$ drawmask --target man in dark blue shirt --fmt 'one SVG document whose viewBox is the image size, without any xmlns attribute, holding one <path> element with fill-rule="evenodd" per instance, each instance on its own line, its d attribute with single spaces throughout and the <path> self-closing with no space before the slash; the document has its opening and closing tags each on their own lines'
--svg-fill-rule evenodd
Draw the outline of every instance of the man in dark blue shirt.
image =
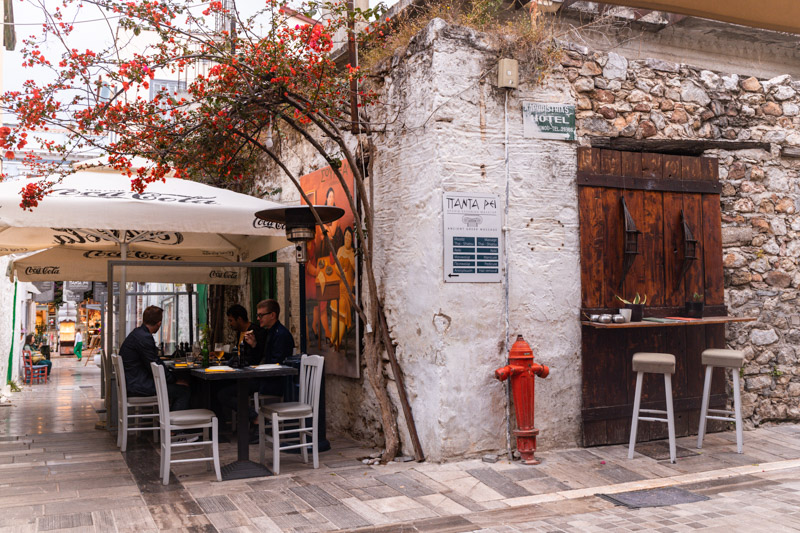
<svg viewBox="0 0 800 533">
<path fill-rule="evenodd" d="M 266 331 L 266 338 L 260 360 L 260 364 L 271 363 L 283 363 L 285 359 L 293 354 L 294 340 L 289 330 L 279 321 L 280 307 L 279 303 L 272 298 L 258 303 L 256 317 L 260 326 Z M 256 348 L 257 344 L 256 336 L 251 332 L 245 332 L 244 342 L 252 348 Z"/>
<path fill-rule="evenodd" d="M 156 306 L 149 306 L 143 311 L 142 325 L 132 330 L 120 347 L 119 354 L 123 362 L 126 380 L 127 394 L 132 397 L 156 396 L 155 384 L 150 363 L 164 364 L 158 356 L 158 350 L 153 335 L 160 329 L 162 322 L 163 310 Z M 189 409 L 191 391 L 185 382 L 178 383 L 173 374 L 165 369 L 171 411 Z"/>
<path fill-rule="evenodd" d="M 256 317 L 259 325 L 266 333 L 265 337 L 260 337 L 258 333 L 251 330 L 244 332 L 244 342 L 247 350 L 250 355 L 248 363 L 254 365 L 269 363 L 283 363 L 285 359 L 293 354 L 294 340 L 289 330 L 281 324 L 278 318 L 280 311 L 280 304 L 274 298 L 258 302 Z M 283 396 L 284 387 L 282 378 L 250 379 L 250 394 L 257 391 L 261 395 Z M 225 421 L 233 410 L 236 409 L 237 396 L 235 387 L 228 387 L 220 390 L 217 396 L 220 408 L 216 414 Z M 251 423 L 255 422 L 257 414 L 255 410 L 251 409 L 249 415 Z M 255 436 L 252 440 L 257 441 L 257 434 L 251 429 Z"/>
</svg>

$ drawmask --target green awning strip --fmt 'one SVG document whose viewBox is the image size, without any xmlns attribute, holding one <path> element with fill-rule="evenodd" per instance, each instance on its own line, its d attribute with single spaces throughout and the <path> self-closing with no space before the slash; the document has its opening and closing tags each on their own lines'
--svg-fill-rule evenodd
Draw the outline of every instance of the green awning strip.
<svg viewBox="0 0 800 533">
<path fill-rule="evenodd" d="M 16 323 L 17 283 L 19 283 L 15 281 L 14 290 L 14 296 L 12 305 L 13 311 L 12 310 L 11 341 L 11 347 L 9 353 L 7 369 L 7 382 L 10 382 L 12 377 L 13 358 L 14 348 L 15 326 Z"/>
</svg>

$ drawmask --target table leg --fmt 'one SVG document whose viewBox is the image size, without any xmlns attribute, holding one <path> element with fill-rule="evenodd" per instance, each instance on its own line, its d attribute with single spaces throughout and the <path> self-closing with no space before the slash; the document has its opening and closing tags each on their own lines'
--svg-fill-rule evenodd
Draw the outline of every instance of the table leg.
<svg viewBox="0 0 800 533">
<path fill-rule="evenodd" d="M 249 429 L 250 425 L 249 418 L 249 391 L 248 380 L 240 379 L 237 382 L 237 459 L 240 461 L 249 461 Z"/>
<path fill-rule="evenodd" d="M 237 382 L 237 461 L 222 467 L 222 480 L 242 479 L 256 477 L 269 476 L 273 473 L 265 466 L 249 460 L 249 380 L 240 378 Z"/>
</svg>

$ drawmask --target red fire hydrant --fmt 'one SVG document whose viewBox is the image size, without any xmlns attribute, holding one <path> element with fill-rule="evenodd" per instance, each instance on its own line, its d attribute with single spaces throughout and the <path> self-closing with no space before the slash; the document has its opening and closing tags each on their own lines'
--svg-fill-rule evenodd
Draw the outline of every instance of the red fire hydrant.
<svg viewBox="0 0 800 533">
<path fill-rule="evenodd" d="M 545 379 L 549 374 L 549 367 L 534 363 L 532 350 L 521 334 L 517 338 L 509 353 L 509 364 L 496 370 L 495 377 L 502 382 L 511 377 L 510 385 L 513 393 L 518 427 L 514 432 L 517 439 L 517 448 L 525 464 L 535 465 L 540 463 L 534 456 L 536 448 L 536 437 L 540 431 L 534 427 L 534 411 L 535 375 Z"/>
</svg>

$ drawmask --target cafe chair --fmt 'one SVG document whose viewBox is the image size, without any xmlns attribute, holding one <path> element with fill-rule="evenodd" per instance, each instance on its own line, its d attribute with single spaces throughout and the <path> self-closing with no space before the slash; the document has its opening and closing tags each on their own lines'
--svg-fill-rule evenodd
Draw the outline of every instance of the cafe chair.
<svg viewBox="0 0 800 533">
<path fill-rule="evenodd" d="M 164 366 L 156 363 L 150 363 L 155 382 L 159 408 L 160 420 L 161 446 L 160 476 L 164 486 L 169 484 L 170 467 L 171 463 L 182 463 L 206 461 L 212 461 L 214 466 L 217 481 L 221 481 L 218 439 L 218 420 L 213 411 L 205 409 L 194 409 L 175 411 L 170 411 L 169 402 Z M 172 454 L 184 451 L 188 447 L 203 447 L 211 445 L 211 456 L 197 458 L 177 459 L 172 459 Z M 172 442 L 172 432 L 192 429 L 203 429 L 203 439 L 196 442 Z"/>
<path fill-rule="evenodd" d="M 667 423 L 669 440 L 670 462 L 676 463 L 676 442 L 671 378 L 675 371 L 676 363 L 674 354 L 637 352 L 633 355 L 632 366 L 637 375 L 629 446 L 628 459 L 633 458 L 639 420 Z M 666 411 L 650 409 L 640 409 L 643 377 L 645 373 L 664 374 L 666 401 Z M 641 413 L 666 415 L 666 418 L 646 416 L 642 418 Z"/>
<path fill-rule="evenodd" d="M 706 366 L 705 378 L 699 424 L 697 449 L 702 448 L 707 419 L 735 422 L 737 449 L 737 453 L 743 453 L 743 435 L 741 405 L 740 380 L 739 371 L 745 363 L 744 351 L 725 349 L 708 349 L 702 352 L 701 359 L 702 364 Z M 733 384 L 734 406 L 734 411 L 714 409 L 708 409 L 713 369 L 716 367 L 731 370 Z"/>
<path fill-rule="evenodd" d="M 34 365 L 31 352 L 27 350 L 23 350 L 24 382 L 28 384 L 48 382 L 47 369 L 47 365 Z"/>
<path fill-rule="evenodd" d="M 303 355 L 300 364 L 300 390 L 298 402 L 283 402 L 267 404 L 260 408 L 258 412 L 259 440 L 259 459 L 262 464 L 265 460 L 265 441 L 272 442 L 273 460 L 272 469 L 277 476 L 280 471 L 280 451 L 301 448 L 304 463 L 308 462 L 307 448 L 312 448 L 313 465 L 315 469 L 319 467 L 318 452 L 318 442 L 319 398 L 324 358 L 318 355 Z M 287 435 L 299 435 L 300 443 L 281 446 L 280 439 Z M 299 427 L 286 428 L 281 422 L 295 421 Z M 271 423 L 271 435 L 265 432 L 266 422 Z M 307 427 L 307 418 L 311 418 L 311 428 Z M 307 442 L 310 435 L 311 442 Z"/>
<path fill-rule="evenodd" d="M 158 443 L 158 402 L 156 396 L 138 397 L 128 397 L 124 365 L 121 357 L 116 354 L 111 354 L 112 363 L 116 376 L 117 398 L 117 444 L 121 452 L 125 452 L 127 448 L 128 433 L 139 431 L 153 431 L 154 440 Z M 150 420 L 151 426 L 143 426 L 138 423 Z M 144 410 L 150 412 L 140 412 Z"/>
</svg>

